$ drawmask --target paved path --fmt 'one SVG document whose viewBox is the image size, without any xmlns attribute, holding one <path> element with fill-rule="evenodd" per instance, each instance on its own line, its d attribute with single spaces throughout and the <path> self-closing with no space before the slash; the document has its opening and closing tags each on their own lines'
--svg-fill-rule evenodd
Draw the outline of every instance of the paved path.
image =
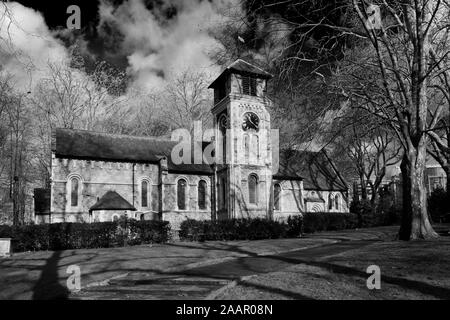
<svg viewBox="0 0 450 320">
<path fill-rule="evenodd" d="M 323 245 L 319 247 L 286 252 L 272 255 L 258 255 L 236 258 L 219 263 L 188 269 L 183 271 L 167 273 L 133 273 L 120 278 L 109 281 L 107 285 L 86 288 L 79 293 L 71 295 L 71 299 L 198 299 L 213 298 L 216 292 L 220 289 L 247 276 L 268 273 L 281 270 L 293 265 L 311 261 L 368 245 L 378 240 L 341 240 L 341 242 Z"/>
</svg>

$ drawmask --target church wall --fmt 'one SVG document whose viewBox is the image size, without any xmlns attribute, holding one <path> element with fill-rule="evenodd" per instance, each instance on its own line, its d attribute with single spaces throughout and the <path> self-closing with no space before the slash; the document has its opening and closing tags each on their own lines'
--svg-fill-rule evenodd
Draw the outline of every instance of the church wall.
<svg viewBox="0 0 450 320">
<path fill-rule="evenodd" d="M 303 193 L 302 188 L 303 190 L 302 182 L 295 180 L 276 180 L 273 185 L 279 184 L 281 188 L 280 199 L 280 210 L 274 209 L 273 214 L 273 220 L 284 221 L 290 216 L 301 215 L 305 211 L 305 207 Z"/>
<path fill-rule="evenodd" d="M 136 217 L 140 218 L 140 214 L 144 213 L 146 219 L 154 218 L 159 209 L 158 189 L 159 169 L 158 165 L 154 164 L 136 164 L 120 162 L 92 161 L 57 158 L 53 155 L 52 165 L 51 210 L 52 214 L 51 218 L 51 222 L 90 222 L 89 208 L 97 202 L 107 191 L 111 190 L 115 191 L 119 194 L 137 209 L 137 212 L 127 212 L 128 217 Z M 70 185 L 68 182 L 73 178 L 78 178 L 80 182 L 79 206 L 73 208 L 69 204 L 70 195 L 69 191 Z M 150 207 L 146 208 L 141 207 L 141 181 L 145 179 L 149 183 L 151 195 L 149 198 Z M 118 212 L 94 212 L 92 222 L 112 221 L 113 216 Z M 134 197 L 133 194 L 133 167 L 135 171 L 134 178 Z"/>
<path fill-rule="evenodd" d="M 344 192 L 336 191 L 326 191 L 308 190 L 304 190 L 304 196 L 306 200 L 306 212 L 341 212 L 345 213 L 349 212 L 348 200 Z M 338 207 L 335 206 L 335 197 L 338 196 Z M 332 202 L 332 206 L 330 208 L 330 201 Z M 320 199 L 321 201 L 317 200 Z"/>
<path fill-rule="evenodd" d="M 212 220 L 211 196 L 212 196 L 211 180 L 210 176 L 202 175 L 168 173 L 163 177 L 163 213 L 162 217 L 164 221 L 169 221 L 171 225 L 172 230 L 179 230 L 180 226 L 183 221 L 188 219 L 201 220 Z M 187 182 L 187 191 L 186 203 L 187 205 L 185 210 L 178 209 L 177 192 L 177 186 L 179 179 L 185 179 Z M 206 209 L 203 210 L 198 208 L 198 185 L 201 179 L 207 182 L 206 205 Z"/>
<path fill-rule="evenodd" d="M 237 176 L 240 177 L 240 185 L 235 187 L 236 195 L 236 201 L 235 218 L 267 218 L 269 214 L 270 186 L 272 181 L 271 172 L 264 168 L 242 165 Z M 249 187 L 248 182 L 249 176 L 255 174 L 258 176 L 257 191 L 257 204 L 249 204 Z"/>
<path fill-rule="evenodd" d="M 231 202 L 229 205 L 230 216 L 236 218 L 267 218 L 269 215 L 269 210 L 270 190 L 272 182 L 272 171 L 270 165 L 272 161 L 272 155 L 270 143 L 270 116 L 263 104 L 263 101 L 257 98 L 243 95 L 236 100 L 232 99 L 229 106 L 231 131 L 230 150 L 232 161 L 228 178 L 230 182 L 229 195 Z M 256 114 L 260 120 L 259 130 L 255 131 L 251 130 L 245 133 L 242 129 L 242 121 L 243 117 L 246 112 L 252 112 Z M 256 204 L 249 204 L 249 195 L 248 178 L 252 174 L 257 176 L 258 184 L 258 199 Z M 248 158 L 244 146 L 245 136 L 248 136 L 249 142 Z"/>
</svg>

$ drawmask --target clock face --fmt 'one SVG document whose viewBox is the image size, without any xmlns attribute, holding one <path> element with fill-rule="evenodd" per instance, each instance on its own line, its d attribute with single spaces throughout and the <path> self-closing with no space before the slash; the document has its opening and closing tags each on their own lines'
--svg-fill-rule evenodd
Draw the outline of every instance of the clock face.
<svg viewBox="0 0 450 320">
<path fill-rule="evenodd" d="M 244 114 L 243 118 L 243 122 L 242 127 L 244 131 L 250 130 L 254 130 L 258 131 L 259 127 L 259 123 L 260 121 L 258 117 L 255 113 L 251 112 L 248 112 Z"/>
</svg>

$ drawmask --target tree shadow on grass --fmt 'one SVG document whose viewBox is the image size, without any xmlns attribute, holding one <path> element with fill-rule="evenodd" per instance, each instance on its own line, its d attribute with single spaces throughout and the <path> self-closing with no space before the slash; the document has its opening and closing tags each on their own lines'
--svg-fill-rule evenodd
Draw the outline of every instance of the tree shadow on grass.
<svg viewBox="0 0 450 320">
<path fill-rule="evenodd" d="M 419 281 L 396 277 L 389 276 L 381 274 L 381 282 L 387 283 L 414 291 L 420 292 L 423 294 L 430 295 L 440 299 L 450 299 L 450 289 L 432 285 Z M 331 272 L 351 276 L 355 276 L 366 280 L 369 275 L 362 271 L 353 268 L 332 263 L 298 259 L 291 259 L 283 257 L 277 257 L 285 261 L 290 261 L 294 264 L 303 264 L 317 267 L 325 269 Z"/>
<path fill-rule="evenodd" d="M 194 279 L 198 277 L 215 281 L 219 279 L 227 281 L 238 281 L 239 285 L 249 287 L 295 299 L 312 299 L 299 293 L 260 284 L 256 284 L 237 280 L 242 276 L 274 272 L 289 266 L 301 264 L 313 266 L 328 270 L 333 273 L 355 276 L 365 281 L 369 275 L 355 267 L 349 267 L 327 262 L 319 261 L 320 258 L 328 257 L 374 243 L 368 239 L 363 241 L 349 241 L 293 252 L 271 255 L 260 256 L 243 248 L 238 245 L 217 243 L 203 246 L 210 250 L 228 251 L 248 255 L 245 257 L 241 257 L 220 263 L 176 271 L 166 271 L 149 268 L 142 269 L 134 267 L 120 268 L 120 272 L 150 272 L 155 274 L 156 278 L 150 280 L 144 275 L 144 279 L 126 280 L 119 281 L 116 285 L 124 284 L 128 287 L 157 284 L 162 281 L 170 281 L 172 277 L 176 276 Z M 419 281 L 390 276 L 382 275 L 382 282 L 396 285 L 405 289 L 412 290 L 443 299 L 448 299 L 450 295 L 450 289 L 437 286 Z M 113 271 L 116 266 L 109 265 L 93 273 L 101 274 L 106 271 Z M 172 247 L 189 248 L 191 245 L 181 244 L 172 245 Z M 131 288 L 130 293 L 143 294 L 136 288 Z M 165 299 L 172 298 L 168 295 L 164 295 Z M 114 262 L 120 264 L 120 258 Z M 114 290 L 114 282 L 113 285 L 110 289 Z M 193 295 L 196 292 L 188 292 Z"/>
<path fill-rule="evenodd" d="M 48 300 L 52 299 L 63 300 L 68 298 L 69 292 L 67 288 L 63 286 L 59 283 L 58 268 L 58 262 L 60 261 L 62 252 L 60 251 L 55 251 L 42 268 L 41 274 L 39 279 L 33 288 L 33 293 L 32 300 Z"/>
<path fill-rule="evenodd" d="M 291 291 L 278 288 L 260 284 L 252 283 L 250 283 L 246 281 L 238 281 L 237 285 L 249 288 L 266 291 L 267 292 L 276 294 L 289 298 L 296 300 L 314 300 L 313 298 L 294 292 Z"/>
</svg>

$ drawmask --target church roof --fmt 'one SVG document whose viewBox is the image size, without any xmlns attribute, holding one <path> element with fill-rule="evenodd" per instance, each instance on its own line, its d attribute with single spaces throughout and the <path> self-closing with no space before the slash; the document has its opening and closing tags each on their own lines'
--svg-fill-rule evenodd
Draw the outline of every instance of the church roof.
<svg viewBox="0 0 450 320">
<path fill-rule="evenodd" d="M 226 75 L 233 72 L 240 74 L 251 74 L 256 75 L 261 78 L 269 79 L 273 77 L 273 75 L 256 66 L 245 61 L 241 59 L 237 59 L 237 60 L 228 66 L 212 83 L 208 88 L 214 88 L 219 81 Z"/>
<path fill-rule="evenodd" d="M 88 211 L 107 210 L 125 210 L 136 211 L 136 208 L 133 206 L 131 204 L 115 191 L 107 191 Z"/>
<path fill-rule="evenodd" d="M 306 190 L 319 190 L 326 191 L 332 190 L 347 191 L 348 188 L 345 182 L 339 174 L 333 163 L 324 150 L 318 152 L 291 150 L 280 150 L 279 161 L 279 168 L 278 172 L 274 173 L 274 179 L 287 180 L 303 180 L 303 185 Z"/>
<path fill-rule="evenodd" d="M 212 170 L 210 166 L 206 164 L 182 164 L 176 165 L 171 160 L 171 152 L 177 142 L 166 139 L 104 133 L 91 131 L 71 129 L 65 129 L 59 128 L 54 131 L 54 137 L 52 145 L 52 150 L 57 157 L 88 160 L 128 162 L 157 163 L 165 156 L 168 160 L 168 168 L 169 172 L 183 172 L 188 173 L 211 174 Z"/>
<path fill-rule="evenodd" d="M 91 131 L 59 128 L 54 131 L 54 137 L 51 150 L 60 158 L 106 161 L 152 163 L 158 163 L 163 157 L 167 157 L 169 173 L 177 173 L 213 175 L 213 168 L 207 164 L 174 164 L 171 160 L 171 152 L 177 142 L 165 139 L 103 133 Z M 304 188 L 311 190 L 339 190 L 344 191 L 348 189 L 346 184 L 325 152 L 314 152 L 291 150 L 281 150 L 279 157 L 279 171 L 274 173 L 274 179 L 285 180 L 303 180 Z M 207 143 L 203 143 L 202 150 L 206 147 Z"/>
</svg>

